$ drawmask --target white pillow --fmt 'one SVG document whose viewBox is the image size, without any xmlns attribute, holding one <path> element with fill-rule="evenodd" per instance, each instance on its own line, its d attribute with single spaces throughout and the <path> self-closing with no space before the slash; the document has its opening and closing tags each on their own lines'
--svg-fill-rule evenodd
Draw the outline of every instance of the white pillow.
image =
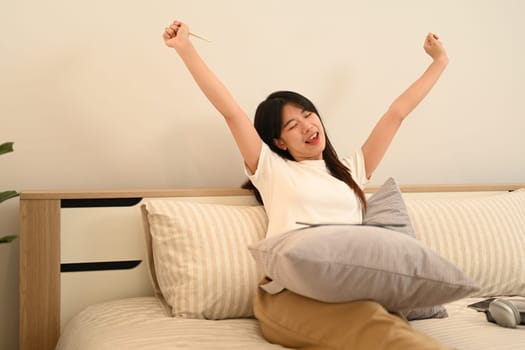
<svg viewBox="0 0 525 350">
<path fill-rule="evenodd" d="M 246 247 L 263 238 L 267 227 L 267 216 L 262 206 L 241 206 L 208 204 L 166 199 L 149 200 L 142 206 L 147 238 L 151 238 L 152 257 L 150 264 L 154 286 L 158 288 L 171 310 L 173 316 L 189 318 L 223 319 L 228 318 L 248 317 L 253 315 L 252 304 L 256 286 L 263 275 L 259 272 Z"/>
<path fill-rule="evenodd" d="M 521 189 L 513 192 L 498 194 L 490 194 L 481 197 L 406 199 L 405 202 L 417 237 L 430 248 L 456 265 L 479 284 L 481 288 L 476 296 L 520 295 L 525 296 L 525 190 Z"/>
<path fill-rule="evenodd" d="M 250 246 L 250 250 L 258 265 L 271 280 L 269 284 L 270 288 L 277 287 L 276 292 L 283 288 L 304 296 L 324 302 L 339 303 L 361 300 L 375 300 L 391 311 L 400 311 L 437 305 L 465 297 L 478 289 L 475 283 L 458 268 L 433 252 L 417 240 L 407 235 L 383 228 L 371 226 L 347 225 L 328 225 L 295 230 L 273 237 L 267 238 Z"/>
</svg>

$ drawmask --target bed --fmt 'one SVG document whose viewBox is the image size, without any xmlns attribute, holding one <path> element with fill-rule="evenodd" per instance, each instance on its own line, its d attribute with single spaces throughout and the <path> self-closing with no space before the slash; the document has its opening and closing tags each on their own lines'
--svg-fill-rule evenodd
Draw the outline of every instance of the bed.
<svg viewBox="0 0 525 350">
<path fill-rule="evenodd" d="M 155 244 L 148 240 L 148 223 L 144 215 L 145 207 L 164 201 L 181 203 L 177 216 L 187 218 L 186 228 L 199 224 L 209 229 L 211 223 L 222 221 L 230 215 L 237 222 L 246 222 L 238 215 L 247 215 L 255 231 L 264 231 L 264 215 L 251 193 L 247 190 L 228 188 L 202 189 L 86 191 L 22 191 L 20 198 L 20 349 L 56 349 L 60 350 L 121 349 L 278 349 L 283 347 L 265 342 L 249 309 L 251 292 L 230 290 L 228 283 L 253 285 L 261 275 L 255 266 L 237 271 L 237 280 L 227 281 L 215 269 L 221 266 L 244 266 L 237 251 L 229 257 L 222 254 L 234 245 L 239 249 L 251 242 L 245 241 L 223 241 L 221 237 L 208 237 L 213 244 L 202 240 L 192 245 L 181 235 L 178 247 L 184 244 L 188 251 L 165 251 L 173 264 L 185 264 L 185 260 L 194 259 L 193 274 L 176 276 L 179 280 L 197 275 L 202 279 L 189 281 L 189 290 L 173 289 L 169 292 L 162 288 L 162 270 L 154 259 Z M 524 328 L 508 329 L 486 321 L 485 315 L 466 306 L 490 295 L 525 295 L 525 228 L 525 184 L 491 185 L 430 185 L 400 186 L 419 240 L 466 271 L 484 286 L 483 292 L 445 304 L 449 317 L 410 321 L 414 327 L 457 349 L 525 349 Z M 206 247 L 202 255 L 219 254 L 221 261 L 206 261 L 195 252 L 195 247 Z M 460 246 L 456 238 L 462 236 L 472 247 Z M 495 246 L 488 243 L 509 237 L 510 241 Z M 204 284 L 204 291 L 196 290 L 195 285 Z M 371 187 L 367 191 L 372 194 L 379 187 Z M 217 207 L 228 211 L 209 212 Z M 224 299 L 215 301 L 214 294 L 218 294 Z M 486 261 L 477 261 L 481 253 Z M 451 242 L 443 242 L 446 237 L 452 237 Z M 251 236 L 252 241 L 261 237 Z"/>
</svg>

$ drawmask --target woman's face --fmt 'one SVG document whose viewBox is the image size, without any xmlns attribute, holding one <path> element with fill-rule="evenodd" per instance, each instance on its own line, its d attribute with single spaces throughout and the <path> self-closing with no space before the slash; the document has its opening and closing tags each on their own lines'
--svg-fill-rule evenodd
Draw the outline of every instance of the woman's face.
<svg viewBox="0 0 525 350">
<path fill-rule="evenodd" d="M 296 161 L 309 160 L 321 160 L 325 145 L 325 139 L 324 130 L 320 119 L 317 114 L 303 109 L 302 107 L 295 104 L 288 103 L 284 105 L 282 112 L 282 119 L 281 134 L 279 139 L 274 139 L 275 145 L 281 149 L 287 150 Z"/>
</svg>

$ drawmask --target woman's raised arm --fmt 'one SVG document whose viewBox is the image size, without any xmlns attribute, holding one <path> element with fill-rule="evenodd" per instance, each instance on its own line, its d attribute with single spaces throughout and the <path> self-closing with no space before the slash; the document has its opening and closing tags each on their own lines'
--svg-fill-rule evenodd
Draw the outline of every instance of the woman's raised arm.
<svg viewBox="0 0 525 350">
<path fill-rule="evenodd" d="M 163 38 L 167 46 L 175 49 L 181 58 L 201 90 L 217 110 L 223 115 L 234 138 L 244 160 L 249 170 L 255 173 L 262 144 L 261 140 L 251 121 L 227 89 L 205 63 L 196 50 L 189 39 L 189 28 L 183 23 L 175 20 L 170 26 L 166 28 L 163 34 Z"/>
<path fill-rule="evenodd" d="M 389 108 L 376 125 L 362 147 L 363 154 L 365 161 L 366 174 L 369 179 L 382 159 L 399 128 L 402 122 L 408 115 L 423 99 L 429 92 L 437 81 L 448 64 L 448 58 L 446 52 L 437 35 L 429 33 L 425 39 L 424 50 L 434 60 L 421 76 L 411 85 L 396 99 L 392 103 Z"/>
</svg>

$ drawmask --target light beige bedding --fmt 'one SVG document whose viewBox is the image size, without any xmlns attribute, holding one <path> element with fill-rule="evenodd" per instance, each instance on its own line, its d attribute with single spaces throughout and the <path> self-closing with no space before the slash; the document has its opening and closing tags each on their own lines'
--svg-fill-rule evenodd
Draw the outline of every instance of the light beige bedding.
<svg viewBox="0 0 525 350">
<path fill-rule="evenodd" d="M 449 316 L 448 318 L 411 321 L 413 327 L 431 336 L 440 341 L 444 344 L 455 348 L 459 350 L 512 350 L 525 349 L 525 326 L 519 326 L 515 329 L 504 328 L 487 321 L 484 313 L 475 311 L 467 307 L 467 305 L 483 300 L 483 298 L 465 298 L 445 305 Z"/>
<path fill-rule="evenodd" d="M 138 350 L 188 349 L 192 350 L 220 349 L 265 350 L 285 348 L 267 343 L 260 334 L 256 320 L 249 318 L 245 319 L 213 320 L 173 318 L 168 316 L 159 302 L 153 297 L 125 299 L 90 306 L 73 318 L 66 326 L 62 334 L 56 350 L 113 350 L 117 349 Z M 414 327 L 432 336 L 444 344 L 459 350 L 508 350 L 525 349 L 525 327 L 521 326 L 516 329 L 506 329 L 487 322 L 484 315 L 465 306 L 482 299 L 476 298 L 467 298 L 446 305 L 449 314 L 449 318 L 412 321 Z"/>
<path fill-rule="evenodd" d="M 74 317 L 65 327 L 58 342 L 56 350 L 114 350 L 118 349 L 135 350 L 144 350 L 185 349 L 196 350 L 221 349 L 260 350 L 283 349 L 283 347 L 267 343 L 260 334 L 256 319 L 247 319 L 211 320 L 178 318 L 170 317 L 157 299 L 153 297 L 124 299 L 90 306 Z"/>
</svg>

